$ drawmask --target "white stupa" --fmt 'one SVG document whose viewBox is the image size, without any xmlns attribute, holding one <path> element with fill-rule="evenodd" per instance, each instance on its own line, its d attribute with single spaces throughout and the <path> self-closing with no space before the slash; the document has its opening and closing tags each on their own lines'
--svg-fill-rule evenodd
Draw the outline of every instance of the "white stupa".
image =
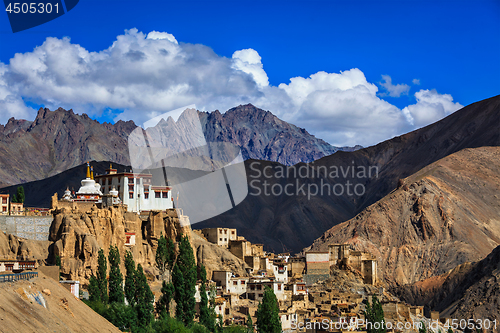
<svg viewBox="0 0 500 333">
<path fill-rule="evenodd" d="M 67 201 L 73 201 L 73 198 L 70 190 L 68 189 L 70 188 L 67 188 L 64 193 L 63 198 L 62 196 L 62 200 Z"/>
<path fill-rule="evenodd" d="M 92 172 L 88 162 L 87 161 L 87 173 L 86 178 L 81 181 L 81 186 L 77 193 L 76 192 L 76 197 L 75 201 L 101 202 L 102 193 L 100 189 L 101 185 L 95 182 L 93 175 L 93 168 Z"/>
</svg>

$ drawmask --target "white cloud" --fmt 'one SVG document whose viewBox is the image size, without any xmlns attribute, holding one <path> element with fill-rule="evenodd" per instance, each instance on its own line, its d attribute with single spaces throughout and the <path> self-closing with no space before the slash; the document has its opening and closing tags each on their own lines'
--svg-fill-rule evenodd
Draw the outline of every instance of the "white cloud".
<svg viewBox="0 0 500 333">
<path fill-rule="evenodd" d="M 91 52 L 65 38 L 49 38 L 31 52 L 16 54 L 7 65 L 0 63 L 0 123 L 5 123 L 9 117 L 33 119 L 35 111 L 25 105 L 25 100 L 31 100 L 53 109 L 60 107 L 72 108 L 75 112 L 98 116 L 107 108 L 125 110 L 115 119 L 134 120 L 138 125 L 159 114 L 185 105 L 194 104 L 201 110 L 226 110 L 237 105 L 251 103 L 258 107 L 271 111 L 281 118 L 301 127 L 335 145 L 370 145 L 403 133 L 427 121 L 433 121 L 457 108 L 459 104 L 453 103 L 450 95 L 440 95 L 435 92 L 416 93 L 417 103 L 401 110 L 377 96 L 378 88 L 376 84 L 368 82 L 363 72 L 356 68 L 337 73 L 318 72 L 307 77 L 295 77 L 277 86 L 271 86 L 260 56 L 256 50 L 250 49 L 238 50 L 229 58 L 219 56 L 209 47 L 198 44 L 179 43 L 170 33 L 153 31 L 146 35 L 132 28 L 116 38 L 109 48 L 96 52 Z M 385 79 L 385 89 L 394 95 L 408 93 L 406 84 L 393 85 L 388 75 Z"/>
<path fill-rule="evenodd" d="M 149 33 L 148 32 L 147 39 L 154 39 L 152 40 L 159 39 L 166 39 L 173 43 L 178 44 L 178 43 L 176 39 L 173 35 L 166 32 L 163 32 L 153 31 Z"/>
<path fill-rule="evenodd" d="M 413 79 L 412 82 L 414 85 L 420 85 L 420 79 Z"/>
<path fill-rule="evenodd" d="M 417 127 L 421 127 L 439 120 L 463 107 L 459 102 L 454 103 L 452 95 L 446 94 L 440 94 L 435 90 L 423 90 L 423 89 L 415 93 L 415 96 L 417 100 L 417 104 L 410 105 L 404 108 L 403 112 L 409 123 Z"/>
<path fill-rule="evenodd" d="M 245 49 L 243 50 L 235 51 L 232 56 L 233 61 L 232 68 L 235 69 L 240 70 L 248 74 L 252 75 L 253 78 L 258 85 L 263 87 L 269 85 L 268 77 L 266 73 L 263 69 L 263 65 L 261 61 L 261 58 L 257 51 L 250 49 Z"/>
<path fill-rule="evenodd" d="M 394 97 L 400 97 L 402 94 L 407 95 L 410 89 L 410 86 L 406 84 L 399 84 L 393 85 L 392 82 L 392 78 L 388 75 L 382 75 L 383 82 L 380 82 L 380 84 L 387 92 L 389 96 Z M 387 94 L 381 94 L 383 95 L 381 96 L 385 95 Z"/>
</svg>

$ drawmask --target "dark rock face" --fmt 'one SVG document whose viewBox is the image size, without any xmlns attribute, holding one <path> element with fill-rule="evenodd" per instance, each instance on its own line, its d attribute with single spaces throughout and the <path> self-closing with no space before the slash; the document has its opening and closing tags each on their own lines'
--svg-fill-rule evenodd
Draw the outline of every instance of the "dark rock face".
<svg viewBox="0 0 500 333">
<path fill-rule="evenodd" d="M 201 112 L 199 117 L 208 142 L 229 142 L 241 147 L 244 159 L 255 159 L 279 162 L 284 165 L 293 165 L 300 162 L 310 162 L 334 153 L 339 150 L 355 149 L 350 147 L 338 148 L 332 146 L 324 141 L 309 134 L 306 130 L 281 120 L 270 112 L 259 109 L 250 104 L 234 107 L 222 115 L 217 111 L 211 113 Z"/>
<path fill-rule="evenodd" d="M 106 123 L 102 124 L 89 118 L 86 114 L 78 115 L 60 108 L 54 111 L 42 107 L 33 122 L 11 118 L 5 126 L 0 125 L 0 162 L 3 166 L 0 171 L 0 186 L 4 186 L 42 179 L 56 174 L 90 160 L 109 161 L 130 166 L 127 143 L 127 137 L 137 126 L 131 121 L 119 121 L 114 124 Z M 270 112 L 262 110 L 250 104 L 234 108 L 222 115 L 217 111 L 209 113 L 200 111 L 199 115 L 207 142 L 229 142 L 240 146 L 245 159 L 252 158 L 275 161 L 288 165 L 300 162 L 308 162 L 333 153 L 339 149 L 311 135 L 305 130 L 280 120 Z M 343 147 L 347 151 L 357 147 Z"/>
</svg>

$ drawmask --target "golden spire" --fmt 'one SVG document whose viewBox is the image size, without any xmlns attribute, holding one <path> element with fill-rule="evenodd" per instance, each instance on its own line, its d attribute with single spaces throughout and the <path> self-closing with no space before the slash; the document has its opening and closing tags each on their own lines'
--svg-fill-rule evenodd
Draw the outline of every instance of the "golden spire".
<svg viewBox="0 0 500 333">
<path fill-rule="evenodd" d="M 87 162 L 87 169 L 86 178 L 90 178 L 91 177 L 90 172 L 90 168 L 88 160 Z"/>
<path fill-rule="evenodd" d="M 94 178 L 93 167 L 91 167 L 91 178 L 93 181 Z"/>
</svg>

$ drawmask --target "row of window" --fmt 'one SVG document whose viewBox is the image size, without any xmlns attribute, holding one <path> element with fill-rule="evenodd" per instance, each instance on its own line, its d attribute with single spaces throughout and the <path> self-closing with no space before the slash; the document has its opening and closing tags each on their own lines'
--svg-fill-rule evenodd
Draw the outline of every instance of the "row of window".
<svg viewBox="0 0 500 333">
<path fill-rule="evenodd" d="M 227 234 L 227 230 L 224 230 L 220 229 L 219 232 L 221 235 L 224 231 L 224 234 Z M 233 229 L 231 232 L 232 235 L 235 235 L 235 231 Z"/>
<path fill-rule="evenodd" d="M 167 199 L 168 197 L 168 192 L 165 192 L 155 191 L 155 198 L 160 198 Z M 144 192 L 144 199 L 149 199 L 149 192 Z M 133 199 L 134 198 L 134 194 L 133 192 L 129 192 L 129 199 Z M 163 197 L 162 195 L 163 192 Z"/>
</svg>

